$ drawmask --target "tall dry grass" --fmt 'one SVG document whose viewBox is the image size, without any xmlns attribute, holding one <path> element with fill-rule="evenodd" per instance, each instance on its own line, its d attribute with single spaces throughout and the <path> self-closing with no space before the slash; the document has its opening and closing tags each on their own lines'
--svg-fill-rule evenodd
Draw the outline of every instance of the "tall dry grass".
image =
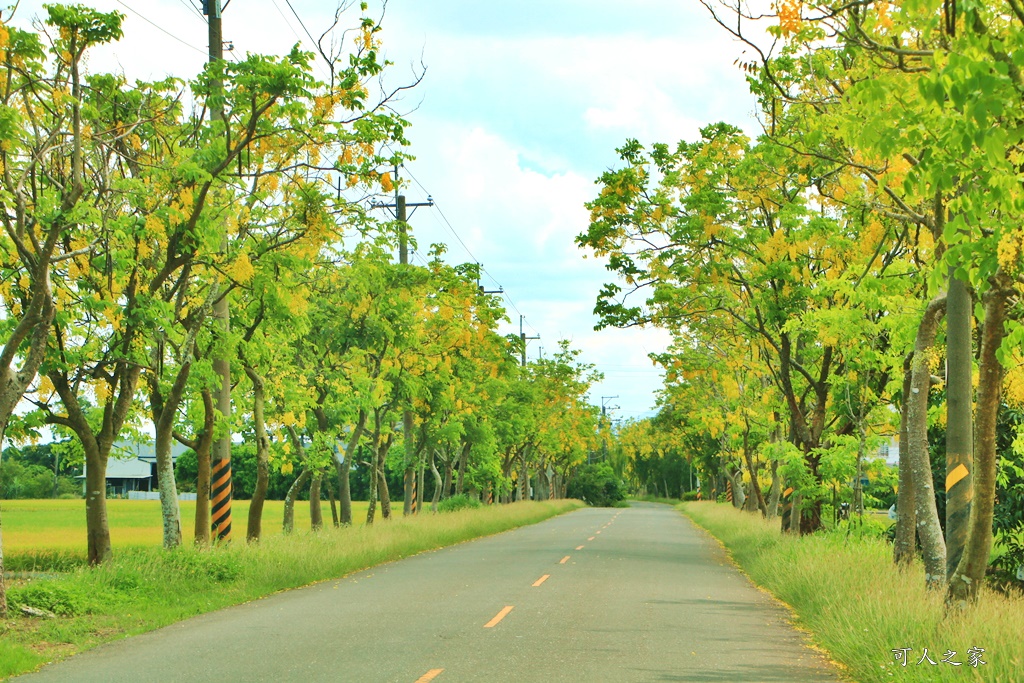
<svg viewBox="0 0 1024 683">
<path fill-rule="evenodd" d="M 892 546 L 882 538 L 848 532 L 842 528 L 804 538 L 780 534 L 779 524 L 725 505 L 708 502 L 682 504 L 681 510 L 723 543 L 741 569 L 755 582 L 792 607 L 796 624 L 810 630 L 813 640 L 850 674 L 853 680 L 865 683 L 887 681 L 1019 683 L 1024 680 L 1024 597 L 1008 597 L 984 588 L 979 604 L 961 614 L 946 615 L 942 595 L 925 589 L 923 569 L 919 563 L 902 572 L 891 563 Z M 982 647 L 984 665 L 969 667 L 967 650 Z M 906 666 L 896 661 L 893 649 L 912 648 Z M 955 651 L 959 667 L 941 661 L 948 651 Z M 925 648 L 935 665 L 921 659 Z"/>
</svg>

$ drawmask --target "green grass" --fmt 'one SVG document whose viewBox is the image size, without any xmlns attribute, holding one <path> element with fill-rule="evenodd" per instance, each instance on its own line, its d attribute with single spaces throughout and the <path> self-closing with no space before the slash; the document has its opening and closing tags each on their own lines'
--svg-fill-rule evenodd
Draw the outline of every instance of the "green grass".
<svg viewBox="0 0 1024 683">
<path fill-rule="evenodd" d="M 1024 597 L 1007 597 L 984 588 L 979 604 L 962 614 L 945 617 L 942 594 L 926 591 L 920 563 L 904 571 L 896 569 L 891 560 L 892 546 L 876 535 L 882 523 L 873 523 L 862 533 L 848 533 L 845 525 L 833 531 L 802 538 L 779 533 L 779 522 L 768 522 L 727 505 L 704 503 L 683 503 L 681 510 L 722 542 L 740 568 L 756 583 L 790 606 L 797 625 L 809 630 L 814 641 L 857 682 L 906 681 L 934 683 L 972 681 L 1007 683 L 1024 680 Z M 966 666 L 968 648 L 984 648 L 984 665 L 976 669 Z M 906 668 L 896 664 L 892 649 L 913 648 Z M 956 650 L 960 668 L 940 662 L 947 650 Z M 937 665 L 917 664 L 925 647 Z"/>
<path fill-rule="evenodd" d="M 582 506 L 574 500 L 519 503 L 380 521 L 370 527 L 327 528 L 316 534 L 303 530 L 289 536 L 271 535 L 255 547 L 241 543 L 202 552 L 187 546 L 169 553 L 154 547 L 125 547 L 115 551 L 114 559 L 101 567 L 77 569 L 56 579 L 10 582 L 9 595 L 13 606 L 24 602 L 69 614 L 56 619 L 38 619 L 12 615 L 0 628 L 0 677 L 10 676 L 116 638 L 151 630 L 189 617 L 284 590 L 336 578 L 372 566 L 436 548 L 534 523 Z"/>
</svg>

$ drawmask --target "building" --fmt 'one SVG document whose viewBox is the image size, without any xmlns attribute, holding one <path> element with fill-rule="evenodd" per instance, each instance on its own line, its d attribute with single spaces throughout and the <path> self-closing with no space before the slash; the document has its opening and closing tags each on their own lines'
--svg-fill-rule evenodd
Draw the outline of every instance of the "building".
<svg viewBox="0 0 1024 683">
<path fill-rule="evenodd" d="M 158 490 L 155 447 L 154 443 L 140 443 L 124 441 L 119 441 L 114 444 L 108 463 L 106 475 L 107 495 L 124 496 L 132 492 L 149 492 Z M 173 462 L 188 449 L 177 442 L 172 442 L 171 454 Z M 83 474 L 78 478 L 83 480 L 84 488 L 85 468 L 83 468 Z"/>
</svg>

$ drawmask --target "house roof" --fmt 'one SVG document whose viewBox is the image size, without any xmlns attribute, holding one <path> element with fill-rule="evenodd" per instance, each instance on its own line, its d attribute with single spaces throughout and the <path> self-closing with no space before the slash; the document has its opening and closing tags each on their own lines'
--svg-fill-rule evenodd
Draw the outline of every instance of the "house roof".
<svg viewBox="0 0 1024 683">
<path fill-rule="evenodd" d="M 136 458 L 143 461 L 152 462 L 156 461 L 155 442 L 135 442 L 120 440 L 114 444 L 111 454 L 111 462 L 114 458 L 123 459 L 127 459 Z M 171 453 L 172 461 L 176 461 L 178 457 L 189 449 L 176 441 L 172 441 L 171 448 Z"/>
<path fill-rule="evenodd" d="M 127 460 L 123 460 L 110 458 L 107 464 L 106 479 L 116 478 L 131 479 L 149 479 L 152 475 L 152 469 L 150 463 L 134 458 Z M 84 473 L 77 478 L 84 478 Z"/>
</svg>

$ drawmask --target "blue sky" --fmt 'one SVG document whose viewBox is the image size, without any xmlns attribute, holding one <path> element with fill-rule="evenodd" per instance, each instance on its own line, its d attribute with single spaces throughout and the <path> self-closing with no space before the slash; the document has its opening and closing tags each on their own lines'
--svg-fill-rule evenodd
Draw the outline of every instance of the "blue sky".
<svg viewBox="0 0 1024 683">
<path fill-rule="evenodd" d="M 406 190 L 410 201 L 423 201 L 429 192 L 439 208 L 418 210 L 410 224 L 423 253 L 431 242 L 448 243 L 451 262 L 480 260 L 493 279 L 482 282 L 489 288 L 500 282 L 511 298 L 509 331 L 518 331 L 518 311 L 527 317 L 527 332 L 543 338 L 530 344 L 530 355 L 554 349 L 559 339 L 568 338 L 607 378 L 591 392 L 595 404 L 604 396 L 617 396 L 615 418 L 638 417 L 651 410 L 661 379 L 646 354 L 664 349 L 669 335 L 659 330 L 595 330 L 592 311 L 597 291 L 609 276 L 597 260 L 585 259 L 572 240 L 588 226 L 584 203 L 596 195 L 595 179 L 618 160 L 613 150 L 630 137 L 645 143 L 692 139 L 702 125 L 723 119 L 754 132 L 753 103 L 735 61 L 743 49 L 715 24 L 697 0 L 522 0 L 514 3 L 461 0 L 390 0 L 381 33 L 386 57 L 394 62 L 386 83 L 406 83 L 422 59 L 427 68 L 426 79 L 399 104 L 412 123 L 408 133 L 416 159 L 406 169 L 417 181 Z M 119 44 L 96 52 L 91 59 L 93 69 L 121 69 L 131 78 L 152 78 L 170 74 L 189 77 L 202 67 L 206 46 L 206 26 L 185 0 L 84 0 L 97 8 L 124 12 L 126 36 Z M 305 34 L 284 0 L 234 0 L 224 13 L 224 38 L 234 43 L 236 52 L 285 52 Z M 333 14 L 335 0 L 290 0 L 310 32 L 319 36 Z M 15 22 L 24 22 L 40 11 L 41 1 L 22 1 Z M 467 247 L 451 236 L 446 218 Z"/>
</svg>

